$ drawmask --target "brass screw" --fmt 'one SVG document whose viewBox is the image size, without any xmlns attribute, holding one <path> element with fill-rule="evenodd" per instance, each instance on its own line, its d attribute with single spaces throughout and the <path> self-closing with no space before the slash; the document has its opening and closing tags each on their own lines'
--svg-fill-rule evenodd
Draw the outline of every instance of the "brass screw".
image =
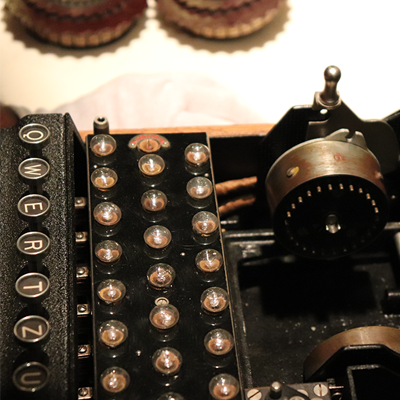
<svg viewBox="0 0 400 400">
<path fill-rule="evenodd" d="M 286 175 L 289 178 L 293 177 L 299 172 L 299 168 L 297 165 L 296 167 L 292 167 L 287 170 Z"/>
</svg>

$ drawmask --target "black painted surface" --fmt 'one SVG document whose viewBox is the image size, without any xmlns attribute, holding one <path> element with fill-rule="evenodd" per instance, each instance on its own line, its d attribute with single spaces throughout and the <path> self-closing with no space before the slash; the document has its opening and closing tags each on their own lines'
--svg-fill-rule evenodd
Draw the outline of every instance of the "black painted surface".
<svg viewBox="0 0 400 400">
<path fill-rule="evenodd" d="M 75 379 L 76 363 L 75 329 L 76 309 L 74 295 L 75 268 L 74 263 L 74 201 L 73 160 L 73 136 L 74 126 L 68 115 L 32 115 L 22 119 L 17 127 L 1 130 L 0 139 L 0 205 L 0 289 L 1 293 L 0 312 L 0 341 L 1 357 L 0 364 L 1 398 L 5 400 L 23 398 L 23 394 L 15 389 L 11 379 L 13 370 L 25 362 L 37 361 L 46 365 L 51 372 L 48 384 L 34 395 L 28 393 L 26 398 L 45 399 L 56 398 L 60 400 L 76 399 L 77 388 Z M 18 201 L 29 192 L 29 186 L 21 182 L 18 175 L 18 166 L 25 159 L 29 158 L 29 151 L 22 146 L 18 137 L 18 129 L 29 123 L 38 123 L 46 125 L 51 131 L 50 143 L 44 148 L 42 156 L 51 166 L 50 178 L 43 186 L 44 192 L 51 202 L 51 212 L 42 224 L 51 241 L 51 250 L 44 260 L 45 272 L 49 277 L 51 287 L 49 297 L 42 302 L 43 308 L 36 305 L 27 306 L 19 297 L 15 289 L 15 283 L 22 272 L 28 272 L 27 263 L 18 253 L 16 244 L 19 236 L 28 231 L 28 224 L 18 216 L 17 205 Z M 48 319 L 51 329 L 48 341 L 43 345 L 29 350 L 18 343 L 13 335 L 14 324 L 21 318 L 31 314 L 38 314 Z"/>
<path fill-rule="evenodd" d="M 127 287 L 126 297 L 121 305 L 115 308 L 115 314 L 110 314 L 114 307 L 101 306 L 95 293 L 94 298 L 94 316 L 96 332 L 102 322 L 111 319 L 121 320 L 128 328 L 129 336 L 121 349 L 110 350 L 95 342 L 95 372 L 97 380 L 98 399 L 109 398 L 99 386 L 99 376 L 107 367 L 120 366 L 130 373 L 131 383 L 125 394 L 126 398 L 141 400 L 157 399 L 160 395 L 170 390 L 182 394 L 185 399 L 203 400 L 208 398 L 208 384 L 213 376 L 225 372 L 238 376 L 236 359 L 233 351 L 228 358 L 226 367 L 216 368 L 211 363 L 216 360 L 206 354 L 203 342 L 207 332 L 217 326 L 232 331 L 229 309 L 220 317 L 207 317 L 200 309 L 200 295 L 207 287 L 218 286 L 226 288 L 226 281 L 223 269 L 216 273 L 216 281 L 206 282 L 197 271 L 194 261 L 197 254 L 203 249 L 212 248 L 222 252 L 221 243 L 219 236 L 211 245 L 201 245 L 193 239 L 191 220 L 198 211 L 205 210 L 216 213 L 215 196 L 207 207 L 198 209 L 190 205 L 186 191 L 186 183 L 195 176 L 185 169 L 184 150 L 188 144 L 198 142 L 207 144 L 206 134 L 167 134 L 172 147 L 158 151 L 167 164 L 162 179 L 143 178 L 138 167 L 138 160 L 144 153 L 127 148 L 131 135 L 116 135 L 117 149 L 111 163 L 107 167 L 114 169 L 118 175 L 118 184 L 108 200 L 119 206 L 122 212 L 122 219 L 109 238 L 92 217 L 92 248 L 101 241 L 107 239 L 115 240 L 122 246 L 123 252 L 122 258 L 112 274 L 103 273 L 95 260 L 92 270 L 95 291 L 101 281 L 109 278 L 121 280 Z M 167 297 L 172 305 L 176 306 L 180 313 L 180 320 L 168 339 L 161 340 L 162 335 L 150 327 L 149 316 L 156 298 L 162 296 Z M 150 359 L 156 350 L 166 346 L 175 348 L 182 354 L 183 360 L 182 368 L 176 379 L 165 379 L 154 371 Z M 143 240 L 143 232 L 153 224 L 163 225 L 172 232 L 172 240 L 166 255 L 161 259 L 153 258 Z M 151 182 L 159 182 L 154 186 L 165 193 L 168 199 L 168 205 L 161 219 L 156 223 L 150 222 L 150 215 L 142 210 L 140 200 L 143 193 L 152 188 Z M 158 262 L 170 264 L 176 270 L 176 279 L 172 288 L 160 291 L 148 287 L 146 277 L 147 269 Z M 91 186 L 91 210 L 103 200 Z M 90 156 L 89 171 L 93 171 L 97 160 Z M 209 167 L 203 174 L 212 175 Z"/>
<path fill-rule="evenodd" d="M 303 381 L 302 371 L 305 359 L 318 344 L 340 332 L 358 327 L 379 325 L 400 328 L 400 314 L 391 314 L 385 302 L 386 291 L 390 289 L 398 289 L 400 285 L 399 274 L 400 268 L 399 255 L 396 249 L 394 237 L 398 230 L 387 228 L 375 242 L 363 251 L 336 261 L 312 260 L 294 256 L 282 248 L 275 240 L 272 231 L 264 230 L 228 232 L 224 233 L 224 242 L 227 256 L 227 266 L 230 275 L 237 275 L 239 284 L 231 287 L 231 294 L 241 300 L 242 308 L 237 311 L 243 315 L 244 325 L 241 331 L 237 331 L 237 337 L 244 341 L 248 364 L 247 375 L 247 384 L 254 387 L 269 385 L 276 380 L 289 384 Z M 333 372 L 328 378 L 337 378 Z"/>
</svg>

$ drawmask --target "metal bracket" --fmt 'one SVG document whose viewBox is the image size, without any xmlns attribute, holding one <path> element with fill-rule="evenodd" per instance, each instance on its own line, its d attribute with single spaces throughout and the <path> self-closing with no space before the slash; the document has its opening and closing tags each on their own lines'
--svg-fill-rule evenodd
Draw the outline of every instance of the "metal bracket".
<svg viewBox="0 0 400 400">
<path fill-rule="evenodd" d="M 78 281 L 84 280 L 88 278 L 90 274 L 89 269 L 87 266 L 78 266 L 76 270 L 76 277 Z"/>
<path fill-rule="evenodd" d="M 89 237 L 88 232 L 76 232 L 75 234 L 75 238 L 76 244 L 77 244 L 81 245 L 86 243 L 87 242 Z"/>
<path fill-rule="evenodd" d="M 92 354 L 92 350 L 90 345 L 89 344 L 85 344 L 83 345 L 79 345 L 78 348 L 78 359 L 87 358 Z"/>
<path fill-rule="evenodd" d="M 88 400 L 92 399 L 93 395 L 93 389 L 90 387 L 82 387 L 78 389 L 78 400 Z"/>
<path fill-rule="evenodd" d="M 86 208 L 87 206 L 87 199 L 84 197 L 75 197 L 75 209 L 77 210 L 81 210 Z"/>
<path fill-rule="evenodd" d="M 363 134 L 357 131 L 353 133 L 352 135 L 348 129 L 341 129 L 337 131 L 332 133 L 323 140 L 330 141 L 339 141 L 355 145 L 362 148 L 366 150 L 368 150 L 368 148 L 364 137 Z"/>
<path fill-rule="evenodd" d="M 78 304 L 77 307 L 77 316 L 79 317 L 86 316 L 91 314 L 91 309 L 89 304 Z"/>
<path fill-rule="evenodd" d="M 343 129 L 348 129 L 350 136 L 354 135 L 357 131 L 362 133 L 364 137 L 369 150 L 377 157 L 381 167 L 382 173 L 385 174 L 396 170 L 399 159 L 399 144 L 395 133 L 391 126 L 385 121 L 381 120 L 362 120 L 341 100 L 339 94 L 336 90 L 337 83 L 340 78 L 340 70 L 336 67 L 330 66 L 325 71 L 325 86 L 324 91 L 315 93 L 313 109 L 322 111 L 327 109 L 329 113 L 329 118 L 324 121 L 311 121 L 308 126 L 306 140 L 325 137 L 336 131 Z"/>
</svg>

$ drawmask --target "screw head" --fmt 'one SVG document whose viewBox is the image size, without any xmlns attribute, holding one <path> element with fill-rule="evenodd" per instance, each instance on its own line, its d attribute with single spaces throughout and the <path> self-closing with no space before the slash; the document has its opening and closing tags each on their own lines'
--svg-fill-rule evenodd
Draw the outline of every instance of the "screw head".
<svg viewBox="0 0 400 400">
<path fill-rule="evenodd" d="M 86 396 L 89 392 L 87 388 L 80 388 L 78 392 L 78 395 L 84 397 L 82 396 Z"/>
<path fill-rule="evenodd" d="M 247 398 L 250 400 L 261 400 L 262 396 L 262 394 L 260 390 L 256 389 L 252 389 L 247 392 Z"/>
<path fill-rule="evenodd" d="M 329 390 L 327 386 L 323 384 L 319 383 L 314 386 L 313 390 L 316 395 L 322 397 L 327 395 Z"/>
<path fill-rule="evenodd" d="M 297 166 L 293 167 L 292 167 L 287 170 L 286 175 L 289 178 L 294 177 L 299 171 L 299 167 Z"/>
</svg>

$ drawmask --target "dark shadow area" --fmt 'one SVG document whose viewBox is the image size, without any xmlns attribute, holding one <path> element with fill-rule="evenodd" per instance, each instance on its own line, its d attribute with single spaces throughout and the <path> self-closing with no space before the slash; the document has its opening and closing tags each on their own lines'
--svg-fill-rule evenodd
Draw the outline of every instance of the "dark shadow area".
<svg viewBox="0 0 400 400">
<path fill-rule="evenodd" d="M 285 264 L 278 260 L 274 260 L 263 265 L 245 267 L 246 263 L 239 264 L 239 279 L 241 283 L 241 291 L 258 292 L 261 307 L 256 306 L 263 315 L 272 315 L 279 319 L 295 318 L 299 319 L 308 317 L 322 323 L 329 321 L 332 317 L 358 314 L 368 314 L 376 305 L 373 293 L 370 272 L 356 268 L 350 260 L 341 261 L 340 264 L 323 262 L 316 263 L 309 260 L 299 260 L 292 264 Z"/>
<path fill-rule="evenodd" d="M 396 326 L 397 315 L 387 315 L 382 308 L 382 301 L 388 288 L 397 288 L 396 271 L 399 264 L 393 238 L 395 232 L 387 229 L 374 244 L 363 251 L 348 257 L 330 261 L 306 259 L 290 255 L 274 242 L 273 236 L 265 234 L 262 240 L 259 231 L 254 231 L 254 239 L 248 231 L 243 231 L 243 236 L 240 240 L 240 231 L 236 231 L 225 243 L 225 252 L 231 254 L 227 259 L 229 273 L 238 275 L 240 288 L 231 286 L 231 291 L 240 296 L 245 326 L 245 337 L 251 372 L 251 380 L 254 386 L 264 386 L 270 384 L 275 380 L 286 383 L 301 382 L 304 361 L 316 345 L 342 331 L 362 326 Z"/>
<path fill-rule="evenodd" d="M 232 39 L 209 39 L 197 36 L 188 31 L 182 30 L 176 25 L 164 19 L 158 12 L 156 18 L 160 20 L 160 27 L 165 30 L 168 36 L 175 38 L 183 45 L 188 45 L 197 50 L 207 50 L 213 53 L 220 52 L 233 53 L 237 51 L 247 51 L 253 48 L 262 47 L 268 42 L 274 40 L 279 33 L 283 31 L 286 23 L 289 22 L 289 14 L 290 8 L 286 1 L 283 1 L 277 13 L 271 22 L 258 31 L 246 36 Z"/>
</svg>

